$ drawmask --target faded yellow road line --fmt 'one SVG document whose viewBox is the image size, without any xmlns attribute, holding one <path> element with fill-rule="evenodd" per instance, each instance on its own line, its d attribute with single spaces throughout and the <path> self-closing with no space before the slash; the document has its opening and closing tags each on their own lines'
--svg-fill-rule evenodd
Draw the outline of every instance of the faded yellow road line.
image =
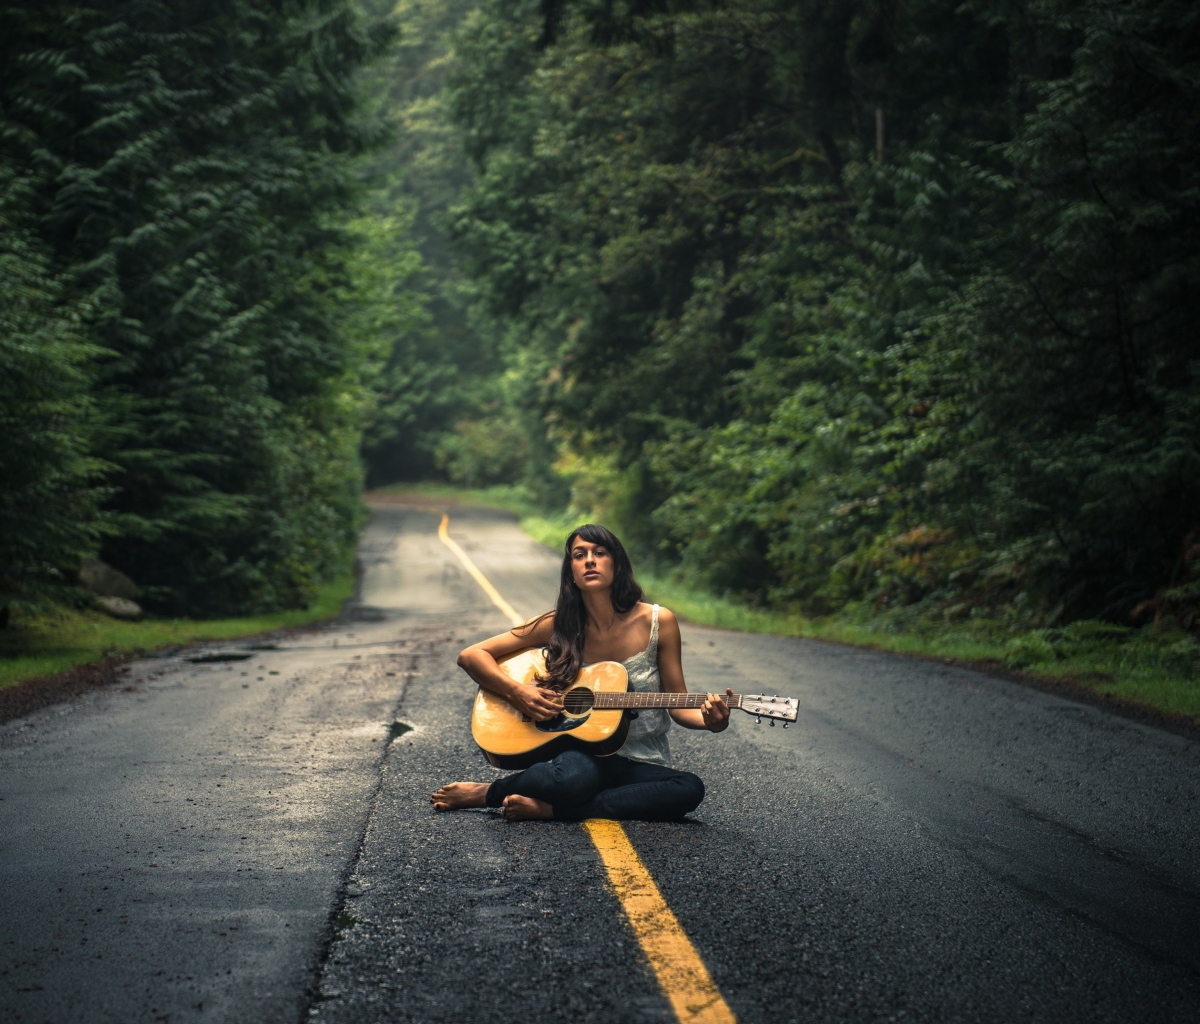
<svg viewBox="0 0 1200 1024">
<path fill-rule="evenodd" d="M 448 534 L 449 516 L 443 512 L 437 535 L 442 543 L 451 550 L 497 608 L 509 618 L 511 625 L 517 626 L 523 624 L 525 619 L 516 613 L 474 563 L 462 548 Z"/>
<path fill-rule="evenodd" d="M 619 822 L 605 819 L 588 819 L 584 826 L 600 855 L 612 887 L 663 991 L 681 1024 L 737 1024 L 737 1018 L 725 1002 L 698 953 L 662 895 Z M 495 605 L 515 626 L 525 622 L 505 600 L 448 533 L 449 516 L 443 512 L 438 531 L 439 539 L 450 549 Z"/>
<path fill-rule="evenodd" d="M 663 990 L 681 1024 L 736 1024 L 736 1017 L 725 1002 L 698 953 L 662 896 L 656 884 L 619 823 L 605 819 L 589 819 L 584 824 L 603 861 L 611 884 Z"/>
</svg>

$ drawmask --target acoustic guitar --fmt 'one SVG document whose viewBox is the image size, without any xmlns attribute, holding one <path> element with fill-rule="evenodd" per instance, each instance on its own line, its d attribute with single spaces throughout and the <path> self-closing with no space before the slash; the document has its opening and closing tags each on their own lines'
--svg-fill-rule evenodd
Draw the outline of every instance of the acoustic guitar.
<svg viewBox="0 0 1200 1024">
<path fill-rule="evenodd" d="M 475 699 L 471 722 L 473 737 L 493 766 L 520 769 L 547 760 L 568 749 L 577 749 L 600 757 L 616 754 L 625 743 L 631 717 L 639 709 L 662 708 L 701 708 L 708 694 L 629 691 L 626 670 L 622 664 L 609 661 L 584 666 L 573 685 L 561 695 L 562 712 L 548 721 L 533 721 L 503 698 L 481 687 Z M 776 696 L 734 694 L 723 698 L 728 706 L 768 720 L 772 726 L 781 720 L 785 728 L 798 717 L 798 700 Z M 497 661 L 504 673 L 519 684 L 533 686 L 546 669 L 541 649 L 527 648 Z"/>
</svg>

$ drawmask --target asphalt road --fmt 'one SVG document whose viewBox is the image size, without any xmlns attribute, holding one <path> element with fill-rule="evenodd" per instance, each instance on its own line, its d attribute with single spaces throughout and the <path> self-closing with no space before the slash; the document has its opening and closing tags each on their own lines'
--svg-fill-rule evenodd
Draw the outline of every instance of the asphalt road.
<svg viewBox="0 0 1200 1024">
<path fill-rule="evenodd" d="M 363 539 L 364 588 L 355 618 L 239 662 L 195 664 L 171 658 L 135 664 L 126 684 L 6 725 L 0 738 L 1 1020 L 29 1022 L 190 1021 L 455 1024 L 672 1021 L 672 1015 L 623 919 L 587 836 L 577 824 L 508 823 L 486 810 L 433 815 L 426 794 L 443 781 L 496 777 L 470 741 L 467 719 L 472 689 L 453 662 L 458 648 L 507 624 L 436 536 L 437 516 L 421 509 L 381 506 Z M 1194 1021 L 1200 1018 L 1200 745 L 1042 693 L 951 666 L 807 641 L 684 627 L 688 687 L 799 696 L 799 723 L 787 732 L 737 714 L 725 735 L 674 732 L 675 761 L 705 778 L 709 795 L 689 824 L 627 824 L 631 839 L 742 1024 L 832 1021 Z M 558 561 L 498 512 L 452 508 L 451 534 L 519 613 L 542 611 L 553 598 Z"/>
</svg>

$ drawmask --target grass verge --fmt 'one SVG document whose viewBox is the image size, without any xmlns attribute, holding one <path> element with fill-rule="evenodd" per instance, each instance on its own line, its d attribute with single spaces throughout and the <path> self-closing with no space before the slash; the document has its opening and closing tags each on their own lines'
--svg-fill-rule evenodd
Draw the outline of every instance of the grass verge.
<svg viewBox="0 0 1200 1024">
<path fill-rule="evenodd" d="M 0 689 L 16 686 L 24 681 L 66 671 L 79 665 L 120 655 L 207 640 L 226 640 L 306 625 L 336 616 L 354 588 L 354 573 L 350 570 L 319 588 L 314 604 L 307 609 L 221 620 L 149 619 L 139 622 L 121 622 L 94 611 L 62 610 L 34 616 L 15 616 L 9 628 L 0 633 Z"/>
<path fill-rule="evenodd" d="M 1200 728 L 1200 647 L 1192 636 L 1176 629 L 1149 627 L 1134 629 L 1086 619 L 1058 629 L 1019 630 L 996 620 L 977 619 L 953 623 L 863 615 L 855 610 L 836 616 L 809 618 L 794 612 L 753 608 L 698 591 L 695 585 L 639 573 L 648 595 L 694 623 L 730 629 L 828 640 L 892 652 L 962 662 L 985 669 L 1001 669 L 1039 681 L 1051 682 L 1180 718 Z"/>
<path fill-rule="evenodd" d="M 522 519 L 538 515 L 539 508 L 531 490 L 519 485 L 498 485 L 485 488 L 473 489 L 435 482 L 391 484 L 375 489 L 366 495 L 368 501 L 371 494 L 410 495 L 434 503 L 439 501 L 449 507 L 454 505 L 470 507 L 498 508 L 512 513 Z"/>
<path fill-rule="evenodd" d="M 1152 626 L 1136 629 L 1095 621 L 1080 621 L 1058 629 L 1022 630 L 997 620 L 975 619 L 952 623 L 897 614 L 881 615 L 855 608 L 838 615 L 810 619 L 794 610 L 756 608 L 706 592 L 692 583 L 639 570 L 638 576 L 650 598 L 696 624 L 742 631 L 828 640 L 898 653 L 962 662 L 981 668 L 1017 673 L 1032 681 L 1059 684 L 1075 693 L 1084 692 L 1153 711 L 1200 728 L 1200 643 L 1182 630 Z M 471 490 L 440 484 L 397 485 L 387 490 L 417 494 L 461 505 L 498 507 L 513 513 L 526 533 L 557 552 L 580 516 L 568 514 L 545 515 L 525 488 L 508 486 Z"/>
</svg>

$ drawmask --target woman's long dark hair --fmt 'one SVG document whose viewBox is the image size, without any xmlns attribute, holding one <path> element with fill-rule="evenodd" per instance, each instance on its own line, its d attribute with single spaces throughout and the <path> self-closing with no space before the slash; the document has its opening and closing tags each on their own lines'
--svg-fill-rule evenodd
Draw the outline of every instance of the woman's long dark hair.
<svg viewBox="0 0 1200 1024">
<path fill-rule="evenodd" d="M 621 541 L 606 528 L 592 524 L 585 524 L 573 530 L 566 540 L 557 600 L 553 614 L 553 628 L 551 638 L 545 649 L 546 675 L 538 680 L 548 688 L 563 691 L 573 683 L 582 666 L 587 622 L 587 611 L 572 571 L 572 547 L 576 538 L 605 547 L 613 559 L 614 579 L 610 595 L 614 610 L 620 614 L 631 610 L 643 597 L 642 589 L 635 579 L 629 557 Z"/>
</svg>

